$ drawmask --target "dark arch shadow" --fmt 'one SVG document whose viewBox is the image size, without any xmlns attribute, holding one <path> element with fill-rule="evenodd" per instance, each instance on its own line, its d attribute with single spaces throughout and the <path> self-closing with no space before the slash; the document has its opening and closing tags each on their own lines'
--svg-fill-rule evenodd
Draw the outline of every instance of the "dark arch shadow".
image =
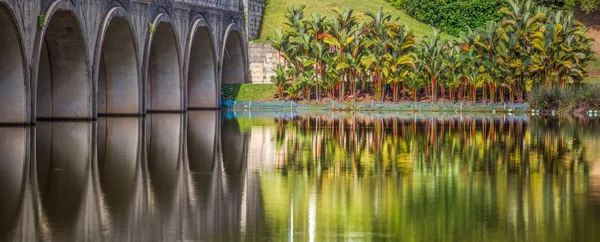
<svg viewBox="0 0 600 242">
<path fill-rule="evenodd" d="M 87 59 L 86 50 L 82 33 L 78 21 L 73 12 L 66 10 L 57 10 L 52 16 L 44 36 L 43 37 L 38 69 L 36 105 L 36 117 L 39 119 L 51 119 L 55 118 L 64 119 L 90 119 L 90 75 L 87 63 Z"/>
<path fill-rule="evenodd" d="M 0 123 L 25 123 L 27 118 L 26 83 L 26 74 L 24 66 L 24 60 L 20 38 L 13 16 L 5 5 L 0 3 L 0 38 L 0 115 Z"/>
<path fill-rule="evenodd" d="M 218 108 L 217 99 L 218 101 L 216 78 L 215 58 L 212 38 L 209 27 L 203 26 L 199 26 L 195 31 L 192 39 L 192 43 L 190 48 L 188 74 L 188 88 L 189 108 L 193 109 L 204 108 Z"/>
<path fill-rule="evenodd" d="M 175 32 L 171 23 L 167 22 L 160 22 L 152 36 L 153 39 L 151 43 L 149 59 L 148 76 L 149 102 L 147 107 L 148 111 L 182 111 L 182 96 L 181 77 L 177 44 L 175 36 Z"/>
<path fill-rule="evenodd" d="M 225 44 L 223 52 L 222 61 L 222 84 L 237 84 L 245 82 L 245 72 L 246 74 L 245 65 L 245 58 L 243 46 L 242 37 L 238 30 L 230 30 L 228 35 L 226 37 Z"/>
<path fill-rule="evenodd" d="M 128 21 L 123 17 L 113 17 L 107 25 L 108 25 L 102 45 L 99 64 L 98 77 L 98 114 L 138 114 L 140 110 L 139 75 L 138 70 L 138 64 L 136 55 L 134 38 Z"/>
</svg>

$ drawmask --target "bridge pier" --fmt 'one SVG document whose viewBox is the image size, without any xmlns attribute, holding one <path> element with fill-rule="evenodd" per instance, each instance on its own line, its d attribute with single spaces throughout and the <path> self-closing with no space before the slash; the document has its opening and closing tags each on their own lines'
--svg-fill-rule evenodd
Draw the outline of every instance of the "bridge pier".
<svg viewBox="0 0 600 242">
<path fill-rule="evenodd" d="M 148 112 L 184 112 L 189 109 L 220 108 L 220 83 L 239 83 L 248 80 L 247 42 L 243 1 L 237 0 L 173 0 L 167 1 L 135 0 L 0 0 L 0 125 L 13 124 L 33 124 L 39 119 L 94 120 L 100 115 L 142 115 Z"/>
</svg>

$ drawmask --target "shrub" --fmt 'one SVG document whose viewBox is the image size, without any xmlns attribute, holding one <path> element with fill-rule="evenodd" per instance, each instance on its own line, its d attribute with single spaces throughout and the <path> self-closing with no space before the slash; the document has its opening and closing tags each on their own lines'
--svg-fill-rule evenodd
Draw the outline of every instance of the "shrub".
<svg viewBox="0 0 600 242">
<path fill-rule="evenodd" d="M 497 21 L 501 19 L 502 15 L 497 12 L 505 4 L 503 0 L 390 0 L 391 4 L 396 8 L 406 11 L 410 15 L 418 20 L 434 26 L 445 32 L 457 36 L 461 31 L 465 31 L 469 28 L 474 28 L 482 26 L 488 21 L 492 20 Z"/>
</svg>

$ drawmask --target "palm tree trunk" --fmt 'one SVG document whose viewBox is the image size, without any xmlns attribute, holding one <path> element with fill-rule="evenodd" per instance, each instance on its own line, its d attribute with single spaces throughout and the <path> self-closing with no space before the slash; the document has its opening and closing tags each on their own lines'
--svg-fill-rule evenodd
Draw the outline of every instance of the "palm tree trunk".
<svg viewBox="0 0 600 242">
<path fill-rule="evenodd" d="M 319 94 L 319 81 L 321 78 L 321 69 L 319 64 L 316 64 L 317 73 L 316 78 L 315 89 L 316 101 L 318 102 L 320 101 Z"/>
<path fill-rule="evenodd" d="M 487 102 L 486 91 L 486 85 L 485 80 L 482 86 L 482 102 L 485 103 Z"/>
<path fill-rule="evenodd" d="M 417 101 L 417 88 L 415 88 L 417 87 L 413 88 L 413 98 L 416 103 Z"/>
<path fill-rule="evenodd" d="M 437 90 L 436 92 L 437 81 L 435 77 L 435 76 L 432 75 L 431 80 L 431 94 L 432 98 L 431 96 L 433 102 L 437 102 L 436 101 Z"/>
</svg>

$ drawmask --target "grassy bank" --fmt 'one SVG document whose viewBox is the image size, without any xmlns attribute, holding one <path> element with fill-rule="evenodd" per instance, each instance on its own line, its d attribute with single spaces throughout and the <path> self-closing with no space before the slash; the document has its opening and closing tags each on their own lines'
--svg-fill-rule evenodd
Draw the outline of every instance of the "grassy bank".
<svg viewBox="0 0 600 242">
<path fill-rule="evenodd" d="M 251 100 L 255 101 L 268 100 L 272 100 L 275 96 L 277 92 L 276 86 L 271 84 L 223 84 L 221 92 L 223 100 L 227 100 L 246 101 Z"/>
<path fill-rule="evenodd" d="M 431 27 L 412 18 L 402 11 L 396 9 L 391 6 L 384 0 L 298 0 L 268 0 L 266 6 L 262 26 L 259 35 L 259 39 L 255 42 L 267 42 L 267 38 L 272 36 L 276 28 L 285 29 L 289 27 L 283 24 L 286 21 L 284 17 L 287 9 L 293 5 L 306 5 L 305 18 L 309 18 L 314 13 L 319 13 L 323 16 L 330 16 L 336 11 L 341 11 L 347 5 L 354 9 L 355 13 L 376 12 L 383 7 L 384 11 L 388 12 L 394 17 L 400 18 L 400 22 L 405 24 L 414 32 L 416 36 L 422 36 L 431 33 Z"/>
<path fill-rule="evenodd" d="M 591 111 L 597 111 L 600 107 L 600 84 L 589 84 L 576 87 L 554 88 L 546 89 L 548 88 L 542 87 L 534 88 L 528 98 L 528 100 L 532 109 L 539 110 L 544 113 L 551 113 L 553 112 L 565 114 L 573 114 L 577 115 L 582 114 L 586 114 Z"/>
</svg>

